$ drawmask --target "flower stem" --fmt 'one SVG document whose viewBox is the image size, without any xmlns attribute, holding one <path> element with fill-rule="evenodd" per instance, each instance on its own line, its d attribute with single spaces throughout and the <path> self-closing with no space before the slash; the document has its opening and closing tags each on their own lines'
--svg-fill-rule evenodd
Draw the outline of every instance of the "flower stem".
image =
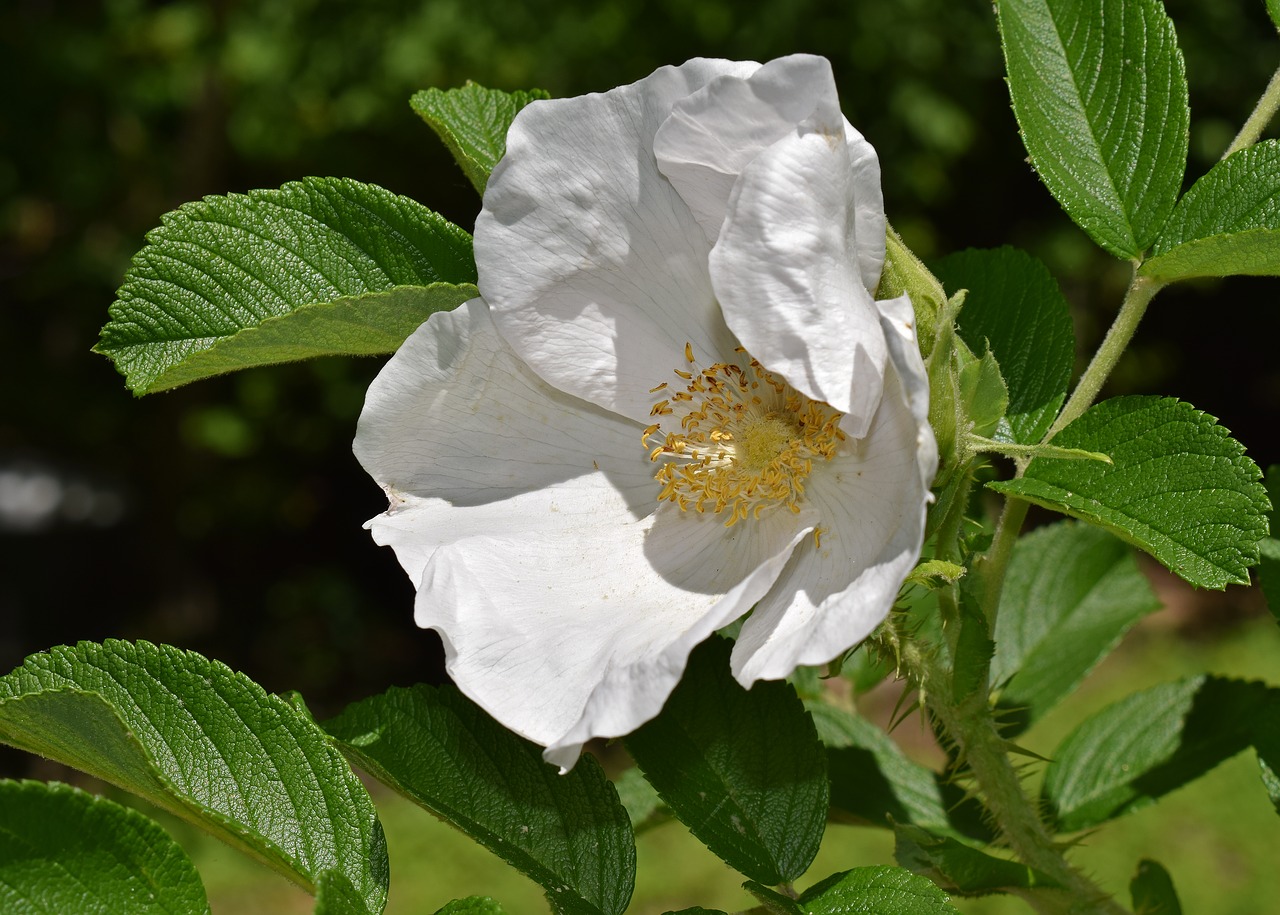
<svg viewBox="0 0 1280 915">
<path fill-rule="evenodd" d="M 1234 153 L 1257 142 L 1262 132 L 1280 107 L 1280 68 L 1278 68 L 1248 119 L 1223 155 L 1224 159 Z"/>
<path fill-rule="evenodd" d="M 1024 792 L 1018 774 L 1009 757 L 1006 743 L 997 730 L 990 708 L 989 693 L 985 683 L 964 699 L 954 702 L 946 670 L 936 660 L 925 657 L 921 659 L 926 684 L 933 680 L 933 686 L 925 690 L 929 707 L 947 733 L 955 741 L 999 832 L 1019 859 L 1060 886 L 1062 891 L 1020 893 L 1040 912 L 1062 914 L 1086 911 L 1103 915 L 1128 915 L 1127 910 L 1069 864 L 1041 819 L 1034 803 Z"/>
<path fill-rule="evenodd" d="M 1069 400 L 1042 441 L 1047 442 L 1063 428 L 1082 414 L 1093 402 L 1131 340 L 1152 298 L 1164 286 L 1164 281 L 1138 275 L 1135 268 L 1135 273 L 1129 285 L 1120 309 L 1108 332 L 1079 381 Z"/>
</svg>

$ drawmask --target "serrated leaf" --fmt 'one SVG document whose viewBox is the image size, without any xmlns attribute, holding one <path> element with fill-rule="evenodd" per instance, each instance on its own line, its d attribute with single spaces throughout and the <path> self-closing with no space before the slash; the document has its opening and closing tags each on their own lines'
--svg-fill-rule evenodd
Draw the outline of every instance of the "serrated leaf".
<svg viewBox="0 0 1280 915">
<path fill-rule="evenodd" d="M 996 629 L 996 650 L 991 671 L 991 683 L 1000 689 L 999 705 L 1016 716 L 1017 725 L 1005 733 L 1018 734 L 1070 692 L 1141 617 L 1160 608 L 1160 602 L 1139 569 L 1129 548 L 1115 537 L 1098 528 L 1070 521 L 1037 529 L 1021 538 L 1015 546 L 1002 591 Z"/>
<path fill-rule="evenodd" d="M 1158 862 L 1143 858 L 1139 863 L 1137 871 L 1130 883 L 1130 892 L 1133 905 L 1134 915 L 1183 915 L 1170 875 Z"/>
<path fill-rule="evenodd" d="M 442 90 L 431 88 L 417 92 L 410 100 L 411 107 L 440 137 L 477 191 L 483 194 L 490 173 L 505 153 L 507 132 L 517 113 L 532 101 L 549 98 L 548 92 L 538 89 L 510 92 L 488 89 L 472 82 L 459 89 Z"/>
<path fill-rule="evenodd" d="M 504 910 L 498 902 L 490 897 L 484 896 L 473 896 L 451 901 L 437 911 L 434 915 L 504 915 Z"/>
<path fill-rule="evenodd" d="M 798 901 L 790 896 L 784 895 L 753 881 L 746 881 L 742 886 L 761 904 L 758 908 L 774 915 L 804 915 Z"/>
<path fill-rule="evenodd" d="M 971 435 L 987 436 L 993 433 L 1004 418 L 1008 408 L 1009 394 L 999 366 L 993 354 L 985 350 L 981 357 L 962 361 L 958 377 L 958 385 L 965 414 L 969 419 Z"/>
<path fill-rule="evenodd" d="M 131 791 L 250 854 L 314 893 L 323 882 L 349 889 L 360 906 L 330 905 L 331 913 L 383 911 L 388 877 L 385 841 L 371 799 L 345 760 L 317 726 L 281 699 L 219 663 L 168 646 L 110 641 L 58 648 L 29 657 L 21 667 L 0 679 L 0 740 L 60 761 Z"/>
<path fill-rule="evenodd" d="M 634 831 L 638 833 L 652 826 L 669 820 L 670 816 L 656 791 L 643 776 L 639 768 L 631 767 L 615 778 L 614 783 L 620 801 L 626 811 Z"/>
<path fill-rule="evenodd" d="M 1258 561 L 1258 543 L 1265 535 L 1267 502 L 1257 467 L 1244 453 L 1244 448 L 1208 415 L 1176 399 L 1138 396 L 1114 398 L 1094 406 L 1056 435 L 1052 444 L 1109 454 L 1114 463 L 1036 459 L 1029 464 L 1023 478 L 990 484 L 991 488 L 1105 527 L 1148 553 L 1195 586 L 1220 589 L 1231 583 L 1248 583 L 1247 569 Z"/>
<path fill-rule="evenodd" d="M 1133 258 L 1151 244 L 1174 205 L 1182 183 L 1188 147 L 1189 111 L 1184 63 L 1171 22 L 1159 0 L 998 0 L 996 5 L 1014 111 L 1032 162 L 1048 188 L 1073 220 L 1102 247 L 1118 257 Z"/>
<path fill-rule="evenodd" d="M 895 824 L 895 858 L 899 864 L 915 873 L 929 878 L 932 882 L 953 894 L 975 896 L 1020 889 L 1057 888 L 1058 884 L 1044 875 L 1027 866 L 1014 861 L 995 857 L 950 837 L 935 835 L 924 829 L 905 824 Z"/>
<path fill-rule="evenodd" d="M 0 911 L 12 915 L 173 915 L 210 912 L 202 883 L 185 851 L 157 824 L 140 813 L 66 785 L 0 780 Z"/>
<path fill-rule="evenodd" d="M 1202 276 L 1255 275 L 1280 275 L 1280 141 L 1270 140 L 1240 150 L 1217 164 L 1185 193 L 1156 239 L 1149 257 L 1138 272 L 1166 281 Z"/>
<path fill-rule="evenodd" d="M 129 268 L 95 350 L 111 358 L 135 394 L 154 392 L 232 369 L 339 353 L 391 352 L 432 311 L 452 306 L 469 296 L 476 278 L 470 235 L 416 202 L 383 189 L 347 179 L 310 178 L 270 190 L 202 199 L 165 215 Z M 434 287 L 416 293 L 396 287 Z"/>
<path fill-rule="evenodd" d="M 950 903 L 947 894 L 927 879 L 902 868 L 883 866 L 857 868 L 833 875 L 807 890 L 800 898 L 800 903 L 806 915 L 853 915 L 857 913 L 874 913 L 878 915 L 960 915 Z"/>
<path fill-rule="evenodd" d="M 555 911 L 588 915 L 620 915 L 630 900 L 635 876 L 635 848 L 630 823 L 614 789 L 592 757 L 584 756 L 573 770 L 562 776 L 542 759 L 540 748 L 508 731 L 453 688 L 437 688 L 421 685 L 408 689 L 395 688 L 350 706 L 323 726 L 361 768 L 416 803 L 437 814 L 543 886 Z"/>
<path fill-rule="evenodd" d="M 1042 797 L 1062 832 L 1086 829 L 1143 806 L 1202 775 L 1252 742 L 1257 717 L 1275 713 L 1278 692 L 1258 683 L 1201 676 L 1159 686 L 1133 694 L 1092 716 L 1075 729 L 1052 754 L 1053 760 L 1046 771 Z"/>
<path fill-rule="evenodd" d="M 747 692 L 730 675 L 730 642 L 715 636 L 693 651 L 687 670 L 660 715 L 628 736 L 625 743 L 647 778 L 673 812 L 699 840 L 730 865 L 759 883 L 773 885 L 800 877 L 815 857 L 824 831 L 829 797 L 824 755 L 812 721 L 790 684 L 778 681 L 757 683 Z"/>
<path fill-rule="evenodd" d="M 959 335 L 976 352 L 989 348 L 997 361 L 1009 394 L 1006 420 L 999 424 L 995 439 L 1024 444 L 1037 444 L 1048 430 L 1064 402 L 1074 357 L 1074 334 L 1066 300 L 1048 269 L 1038 260 L 1016 248 L 1004 247 L 990 250 L 972 249 L 946 257 L 935 268 L 940 279 L 951 291 L 969 290 L 957 320 Z"/>
</svg>

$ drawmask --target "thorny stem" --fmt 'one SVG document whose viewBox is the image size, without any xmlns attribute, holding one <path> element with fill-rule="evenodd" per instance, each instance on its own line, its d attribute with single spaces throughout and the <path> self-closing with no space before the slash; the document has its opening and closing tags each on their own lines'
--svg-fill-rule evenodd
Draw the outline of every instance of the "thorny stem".
<svg viewBox="0 0 1280 915">
<path fill-rule="evenodd" d="M 1278 68 L 1253 111 L 1231 144 L 1223 155 L 1224 159 L 1234 153 L 1257 142 L 1262 132 L 1280 107 L 1280 68 Z"/>
</svg>

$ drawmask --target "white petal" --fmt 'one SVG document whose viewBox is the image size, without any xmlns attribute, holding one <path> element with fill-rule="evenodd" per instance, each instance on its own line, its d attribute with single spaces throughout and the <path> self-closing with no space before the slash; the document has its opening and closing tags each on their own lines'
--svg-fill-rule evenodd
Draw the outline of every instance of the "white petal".
<svg viewBox="0 0 1280 915">
<path fill-rule="evenodd" d="M 416 620 L 440 631 L 446 646 L 448 670 L 459 688 L 509 728 L 547 747 L 544 758 L 566 769 L 572 766 L 586 739 L 624 735 L 657 714 L 682 673 L 692 647 L 748 609 L 769 587 L 793 548 L 812 528 L 812 518 L 779 511 L 757 524 L 726 528 L 715 517 L 686 514 L 668 505 L 645 521 L 627 525 L 597 526 L 586 515 L 579 520 L 590 529 L 571 525 L 536 536 L 477 536 L 440 547 L 429 562 L 420 587 Z"/>
<path fill-rule="evenodd" d="M 550 388 L 516 357 L 495 330 L 484 302 L 476 298 L 450 313 L 435 314 L 406 341 L 369 388 L 353 448 L 364 467 L 388 492 L 391 510 L 369 522 L 377 542 L 393 547 L 410 577 L 417 583 L 432 552 L 443 543 L 485 531 L 534 531 L 563 527 L 565 513 L 583 510 L 584 499 L 597 523 L 625 524 L 650 513 L 655 505 L 656 485 L 638 424 Z"/>
<path fill-rule="evenodd" d="M 802 122 L 819 123 L 835 128 L 843 124 L 830 65 L 826 59 L 810 55 L 798 54 L 771 61 L 745 79 L 738 76 L 721 76 L 678 103 L 655 137 L 654 150 L 660 169 L 678 190 L 713 243 L 720 232 L 730 194 L 738 175 L 760 152 L 797 128 Z"/>
<path fill-rule="evenodd" d="M 703 363 L 714 363 L 736 346 L 717 308 L 707 273 L 708 240 L 678 193 L 659 172 L 652 153 L 653 136 L 675 103 L 719 75 L 751 73 L 759 65 L 715 60 L 694 60 L 680 67 L 665 67 L 639 82 L 601 94 L 533 103 L 520 112 L 508 133 L 506 155 L 491 174 L 474 235 L 481 292 L 494 310 L 495 322 L 508 342 L 542 377 L 560 389 L 635 419 L 645 418 L 653 402 L 647 391 L 678 367 L 687 341 Z"/>
<path fill-rule="evenodd" d="M 831 660 L 870 634 L 889 612 L 904 578 L 917 562 L 922 544 L 929 489 L 937 463 L 936 443 L 927 421 L 928 391 L 923 365 L 911 328 L 910 304 L 904 298 L 883 303 L 883 321 L 891 352 L 883 402 L 867 437 L 813 473 L 806 491 L 821 520 L 821 542 L 809 537 L 799 546 L 768 596 L 760 602 L 743 628 L 732 656 L 735 675 L 746 687 L 758 679 L 776 679 L 788 675 L 796 666 L 821 664 Z"/>
<path fill-rule="evenodd" d="M 760 154 L 742 173 L 729 202 L 728 214 L 710 259 L 713 285 L 730 328 L 761 363 L 813 399 L 824 401 L 851 418 L 850 434 L 864 436 L 880 399 L 887 351 L 878 313 L 855 259 L 859 186 L 841 127 L 827 126 L 790 134 Z"/>
</svg>

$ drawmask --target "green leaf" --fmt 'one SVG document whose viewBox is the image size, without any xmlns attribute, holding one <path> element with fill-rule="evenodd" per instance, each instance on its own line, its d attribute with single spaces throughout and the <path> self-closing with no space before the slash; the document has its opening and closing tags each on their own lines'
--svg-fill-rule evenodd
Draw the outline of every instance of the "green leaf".
<svg viewBox="0 0 1280 915">
<path fill-rule="evenodd" d="M 634 766 L 627 769 L 614 779 L 614 783 L 620 801 L 626 811 L 633 828 L 637 834 L 645 829 L 669 820 L 669 813 L 656 791 L 643 776 L 640 770 Z"/>
<path fill-rule="evenodd" d="M 947 894 L 925 878 L 901 868 L 882 866 L 857 868 L 833 875 L 807 890 L 800 898 L 800 903 L 806 915 L 854 915 L 858 913 L 874 913 L 878 915 L 960 915 L 949 903 Z"/>
<path fill-rule="evenodd" d="M 1188 147 L 1189 109 L 1184 65 L 1172 24 L 1158 0 L 998 0 L 996 5 L 1014 111 L 1033 165 L 1048 188 L 1073 220 L 1102 247 L 1118 257 L 1133 258 L 1149 246 L 1173 208 L 1182 183 Z"/>
<path fill-rule="evenodd" d="M 504 915 L 504 911 L 499 903 L 490 897 L 484 896 L 473 896 L 451 901 L 437 911 L 434 915 Z"/>
<path fill-rule="evenodd" d="M 1037 529 L 1018 540 L 1008 567 L 996 625 L 996 651 L 991 670 L 991 684 L 1000 688 L 999 705 L 1015 714 L 1018 726 L 1005 733 L 1017 733 L 1039 718 L 1078 685 L 1094 666 L 1117 645 L 1125 632 L 1143 616 L 1160 608 L 1161 604 L 1137 566 L 1129 547 L 1102 529 L 1069 521 Z"/>
<path fill-rule="evenodd" d="M 214 834 L 314 892 L 327 880 L 334 894 L 344 887 L 360 907 L 332 906 L 331 912 L 381 912 L 385 904 L 388 878 L 385 839 L 369 796 L 340 753 L 317 726 L 284 701 L 221 664 L 171 647 L 111 640 L 101 645 L 86 642 L 31 656 L 23 666 L 0 679 L 0 740 L 78 768 L 130 791 Z"/>
<path fill-rule="evenodd" d="M 1048 430 L 1064 401 L 1074 359 L 1074 334 L 1066 300 L 1048 269 L 1038 260 L 1016 248 L 1006 247 L 989 250 L 968 250 L 944 258 L 935 268 L 940 279 L 951 291 L 969 290 L 957 320 L 960 337 L 977 353 L 989 348 L 998 362 L 1008 393 L 1007 417 L 994 435 L 998 440 L 1027 444 L 1038 443 Z"/>
<path fill-rule="evenodd" d="M 1280 0 L 1266 0 L 1267 11 L 1274 25 L 1280 31 Z"/>
<path fill-rule="evenodd" d="M 210 911 L 202 884 L 188 856 L 158 824 L 136 811 L 65 785 L 0 780 L 0 910 L 9 915 L 43 915 L 54 912 L 69 915 L 183 915 Z"/>
<path fill-rule="evenodd" d="M 761 908 L 773 915 L 804 915 L 798 901 L 790 896 L 784 895 L 753 881 L 746 881 L 742 886 L 761 903 Z"/>
<path fill-rule="evenodd" d="M 822 702 L 808 704 L 820 738 L 826 747 L 831 789 L 830 801 L 832 808 L 856 822 L 888 827 L 891 820 L 941 828 L 948 827 L 947 805 L 936 773 L 908 759 L 884 731 L 861 717 Z"/>
<path fill-rule="evenodd" d="M 1137 871 L 1130 883 L 1130 891 L 1135 915 L 1181 915 L 1182 911 L 1170 875 L 1158 862 L 1143 858 L 1139 863 Z"/>
<path fill-rule="evenodd" d="M 1188 190 L 1155 240 L 1150 256 L 1138 272 L 1166 281 L 1202 276 L 1255 275 L 1280 275 L 1280 141 L 1268 140 L 1240 150 L 1218 163 Z"/>
<path fill-rule="evenodd" d="M 111 357 L 135 394 L 150 393 L 237 368 L 340 353 L 361 355 L 393 351 L 428 313 L 455 305 L 474 294 L 475 270 L 469 234 L 417 203 L 372 185 L 345 179 L 310 178 L 274 189 L 191 202 L 163 217 L 127 273 L 95 351 Z"/>
<path fill-rule="evenodd" d="M 817 852 L 824 831 L 829 793 L 823 752 L 813 724 L 791 685 L 781 681 L 757 683 L 747 692 L 730 676 L 730 642 L 715 636 L 692 652 L 687 670 L 660 715 L 625 739 L 628 749 L 664 801 L 693 834 L 730 865 L 759 883 L 773 885 L 795 879 L 807 869 Z"/>
<path fill-rule="evenodd" d="M 987 350 L 980 358 L 963 359 L 958 376 L 958 385 L 964 412 L 970 424 L 969 433 L 979 436 L 987 436 L 994 432 L 1006 415 L 1009 401 L 1009 394 L 999 366 L 993 354 Z"/>
<path fill-rule="evenodd" d="M 1220 589 L 1229 583 L 1248 584 L 1247 568 L 1258 561 L 1260 539 L 1265 535 L 1267 502 L 1257 467 L 1244 453 L 1243 447 L 1209 416 L 1174 398 L 1117 397 L 1094 406 L 1055 436 L 1053 444 L 1109 454 L 1114 463 L 1034 459 L 1021 479 L 989 484 L 991 488 L 1099 525 L 1146 551 L 1195 586 Z"/>
<path fill-rule="evenodd" d="M 1202 775 L 1252 742 L 1256 718 L 1275 714 L 1279 692 L 1259 683 L 1201 676 L 1137 692 L 1086 720 L 1055 749 L 1045 775 L 1043 798 L 1062 832 L 1086 829 L 1143 806 Z"/>
<path fill-rule="evenodd" d="M 926 830 L 906 824 L 895 824 L 895 858 L 899 864 L 918 874 L 929 878 L 933 883 L 954 894 L 972 896 L 1022 889 L 1056 888 L 1059 884 L 1031 868 L 1014 861 L 995 857 L 950 837 L 934 835 Z"/>
<path fill-rule="evenodd" d="M 469 80 L 462 88 L 446 90 L 431 88 L 417 92 L 410 100 L 410 105 L 440 137 L 477 191 L 483 195 L 490 173 L 505 153 L 507 132 L 517 113 L 532 101 L 550 98 L 547 92 L 537 89 L 509 93 L 485 88 Z"/>
<path fill-rule="evenodd" d="M 360 767 L 411 800 L 443 818 L 544 887 L 555 911 L 588 915 L 620 915 L 630 900 L 635 876 L 635 847 L 630 823 L 614 789 L 592 756 L 584 756 L 573 770 L 562 776 L 542 759 L 540 748 L 505 729 L 455 689 L 421 685 L 408 689 L 395 688 L 350 706 L 323 726 Z"/>
</svg>

